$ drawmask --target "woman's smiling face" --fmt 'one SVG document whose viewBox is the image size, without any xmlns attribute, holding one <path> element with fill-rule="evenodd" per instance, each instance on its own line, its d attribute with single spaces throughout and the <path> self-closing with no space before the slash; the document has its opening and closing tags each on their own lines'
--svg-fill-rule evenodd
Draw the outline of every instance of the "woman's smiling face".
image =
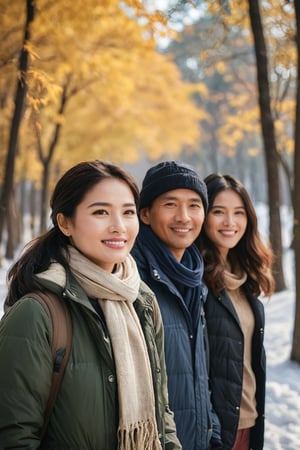
<svg viewBox="0 0 300 450">
<path fill-rule="evenodd" d="M 70 238 L 70 242 L 83 254 L 92 261 L 103 269 L 111 272 L 115 264 L 124 261 L 131 250 L 138 232 L 139 226 L 135 202 L 133 194 L 126 182 L 116 178 L 108 178 L 102 180 L 91 188 L 77 207 L 74 218 L 66 218 L 62 214 L 58 214 L 57 220 L 60 228 L 63 233 Z"/>
<path fill-rule="evenodd" d="M 217 194 L 205 220 L 204 227 L 207 236 L 219 250 L 224 259 L 226 259 L 229 249 L 234 248 L 238 243 L 246 231 L 248 221 L 245 207 L 242 199 L 238 193 L 231 189 L 225 189 Z"/>
</svg>

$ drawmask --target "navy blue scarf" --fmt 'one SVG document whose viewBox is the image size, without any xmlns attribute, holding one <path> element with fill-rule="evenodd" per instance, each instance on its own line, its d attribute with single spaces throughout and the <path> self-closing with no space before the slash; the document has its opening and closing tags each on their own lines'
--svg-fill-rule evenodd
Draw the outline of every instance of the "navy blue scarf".
<svg viewBox="0 0 300 450">
<path fill-rule="evenodd" d="M 180 293 L 186 305 L 193 317 L 198 317 L 200 309 L 201 288 L 203 271 L 203 261 L 197 248 L 194 244 L 185 250 L 182 260 L 179 263 L 164 243 L 155 235 L 150 226 L 141 223 L 138 238 L 139 243 L 150 251 L 154 255 L 159 267 L 171 281 Z"/>
</svg>

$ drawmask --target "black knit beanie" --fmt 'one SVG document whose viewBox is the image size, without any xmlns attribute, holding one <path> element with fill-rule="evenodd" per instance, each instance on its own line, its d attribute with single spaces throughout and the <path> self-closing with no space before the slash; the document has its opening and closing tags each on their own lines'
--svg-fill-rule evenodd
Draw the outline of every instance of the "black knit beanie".
<svg viewBox="0 0 300 450">
<path fill-rule="evenodd" d="M 192 190 L 198 193 L 202 200 L 205 212 L 207 211 L 208 205 L 208 201 L 206 185 L 200 178 L 196 171 L 190 166 L 184 163 L 177 161 L 164 161 L 152 167 L 147 171 L 142 184 L 142 188 L 140 194 L 140 209 L 151 206 L 152 203 L 158 196 L 171 190 L 184 188 Z"/>
</svg>

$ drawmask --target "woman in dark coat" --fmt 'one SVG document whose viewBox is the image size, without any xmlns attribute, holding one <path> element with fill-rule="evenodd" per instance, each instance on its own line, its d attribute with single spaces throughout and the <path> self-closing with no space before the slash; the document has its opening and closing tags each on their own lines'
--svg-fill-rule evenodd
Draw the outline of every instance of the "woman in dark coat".
<svg viewBox="0 0 300 450">
<path fill-rule="evenodd" d="M 263 450 L 266 364 L 263 342 L 264 324 L 264 308 L 258 297 L 262 294 L 270 297 L 274 288 L 274 282 L 271 271 L 272 253 L 265 245 L 260 238 L 257 225 L 257 217 L 251 200 L 245 188 L 237 179 L 229 175 L 211 174 L 204 180 L 208 190 L 209 209 L 198 241 L 198 245 L 204 260 L 204 280 L 208 288 L 208 295 L 205 307 L 210 353 L 210 380 L 213 406 L 221 422 L 223 448 L 227 450 Z"/>
<path fill-rule="evenodd" d="M 25 252 L 9 271 L 9 287 L 6 303 L 7 310 L 0 323 L 0 449 L 95 450 L 181 450 L 181 445 L 177 438 L 172 414 L 168 407 L 167 383 L 164 355 L 164 340 L 161 316 L 154 295 L 141 280 L 135 262 L 129 254 L 139 229 L 137 213 L 139 193 L 133 178 L 119 167 L 104 161 L 81 162 L 64 173 L 55 187 L 51 202 L 53 224 L 49 231 L 32 242 Z M 43 442 L 40 437 L 50 388 L 53 369 L 51 349 L 51 321 L 43 307 L 30 294 L 34 289 L 54 292 L 68 308 L 72 322 L 73 337 L 70 355 Z"/>
</svg>

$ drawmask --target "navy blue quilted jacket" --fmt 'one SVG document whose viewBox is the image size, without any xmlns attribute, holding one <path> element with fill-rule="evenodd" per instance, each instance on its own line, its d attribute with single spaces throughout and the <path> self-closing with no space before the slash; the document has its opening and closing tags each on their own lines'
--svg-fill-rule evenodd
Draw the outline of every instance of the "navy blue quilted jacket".
<svg viewBox="0 0 300 450">
<path fill-rule="evenodd" d="M 177 435 L 182 445 L 183 450 L 207 450 L 213 431 L 213 421 L 217 422 L 214 430 L 214 435 L 220 437 L 219 423 L 217 417 L 213 417 L 208 386 L 206 354 L 205 350 L 204 333 L 205 321 L 202 313 L 196 333 L 193 332 L 192 318 L 181 295 L 164 273 L 154 255 L 142 246 L 137 239 L 132 253 L 137 263 L 141 277 L 146 284 L 152 289 L 156 296 L 161 310 L 165 332 L 165 347 L 170 407 L 173 411 L 177 430 Z M 203 292 L 199 301 L 204 302 Z"/>
</svg>

